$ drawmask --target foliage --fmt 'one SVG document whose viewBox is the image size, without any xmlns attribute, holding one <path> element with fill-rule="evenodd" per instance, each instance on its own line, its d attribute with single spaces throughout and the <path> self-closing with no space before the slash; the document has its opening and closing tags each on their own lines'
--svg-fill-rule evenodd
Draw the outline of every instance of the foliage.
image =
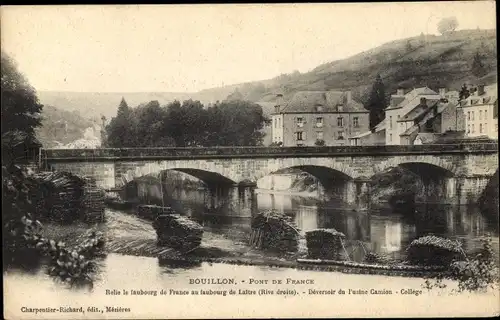
<svg viewBox="0 0 500 320">
<path fill-rule="evenodd" d="M 407 250 L 407 258 L 409 262 L 421 265 L 448 265 L 453 260 L 463 253 L 459 244 L 448 239 L 435 236 L 424 236 L 412 241 Z"/>
<path fill-rule="evenodd" d="M 24 132 L 31 136 L 35 135 L 34 129 L 41 125 L 40 113 L 44 107 L 39 103 L 35 89 L 29 84 L 27 80 L 17 69 L 15 62 L 3 52 L 1 54 L 1 92 L 2 136 L 7 132 L 11 132 L 17 130 Z"/>
<path fill-rule="evenodd" d="M 471 67 L 471 71 L 473 75 L 477 77 L 481 77 L 485 76 L 488 72 L 488 71 L 483 61 L 483 59 L 482 55 L 478 52 L 474 55 Z"/>
<path fill-rule="evenodd" d="M 384 120 L 385 114 L 384 110 L 387 105 L 387 101 L 385 93 L 385 86 L 380 75 L 377 75 L 370 94 L 367 105 L 366 104 L 366 109 L 370 111 L 370 128 L 374 128 L 377 124 Z"/>
<path fill-rule="evenodd" d="M 28 263 L 37 263 L 45 256 L 51 259 L 49 271 L 51 275 L 57 276 L 64 281 L 73 284 L 79 283 L 83 280 L 87 281 L 91 280 L 89 275 L 93 268 L 93 263 L 89 259 L 103 253 L 104 240 L 102 235 L 92 232 L 85 241 L 73 249 L 66 249 L 63 243 L 57 243 L 53 240 L 43 238 L 41 234 L 43 227 L 41 223 L 33 217 L 34 207 L 29 197 L 30 192 L 26 172 L 14 165 L 8 167 L 2 165 L 2 184 L 4 192 L 2 204 L 4 251 L 4 265 L 19 265 L 24 266 Z"/>
<path fill-rule="evenodd" d="M 463 84 L 463 85 L 460 90 L 459 95 L 459 99 L 460 101 L 466 99 L 470 96 L 470 92 L 466 84 Z"/>
<path fill-rule="evenodd" d="M 87 128 L 93 127 L 94 123 L 90 120 L 83 117 L 76 111 L 67 111 L 47 105 L 45 105 L 41 114 L 42 118 L 40 127 L 35 130 L 37 137 L 44 147 L 49 148 L 55 147 L 58 143 L 67 144 L 79 139 L 84 138 L 84 133 Z"/>
<path fill-rule="evenodd" d="M 135 142 L 133 139 L 131 124 L 133 119 L 131 115 L 132 111 L 128 105 L 124 98 L 122 98 L 117 112 L 117 116 L 113 118 L 107 126 L 106 129 L 107 132 L 105 145 L 109 147 L 130 147 L 134 146 Z"/>
<path fill-rule="evenodd" d="M 262 109 L 259 105 L 241 100 L 219 102 L 207 108 L 200 101 L 187 100 L 182 103 L 175 101 L 165 106 L 160 106 L 157 101 L 152 101 L 144 105 L 131 109 L 122 102 L 117 115 L 107 127 L 107 147 L 171 147 L 228 146 L 250 146 L 261 145 L 263 136 L 261 130 L 266 119 L 263 114 Z"/>
<path fill-rule="evenodd" d="M 439 33 L 444 34 L 448 32 L 452 32 L 455 31 L 458 26 L 458 21 L 456 17 L 448 17 L 441 19 L 438 23 L 437 28 Z"/>
<path fill-rule="evenodd" d="M 318 146 L 325 146 L 325 141 L 322 139 L 318 139 L 315 141 L 315 145 Z"/>
<path fill-rule="evenodd" d="M 443 281 L 446 279 L 453 280 L 458 282 L 458 292 L 469 291 L 469 292 L 480 291 L 485 291 L 489 288 L 495 288 L 499 282 L 499 271 L 496 259 L 494 257 L 494 252 L 491 243 L 491 238 L 482 239 L 482 247 L 477 251 L 467 256 L 465 260 L 456 260 L 450 263 L 448 270 L 433 277 L 427 277 L 423 286 L 425 289 L 440 288 L 444 288 L 447 286 Z"/>
</svg>

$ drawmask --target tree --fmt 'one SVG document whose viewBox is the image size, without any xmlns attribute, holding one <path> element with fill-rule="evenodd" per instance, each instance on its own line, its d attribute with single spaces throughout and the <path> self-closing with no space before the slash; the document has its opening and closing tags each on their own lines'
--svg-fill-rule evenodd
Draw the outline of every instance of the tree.
<svg viewBox="0 0 500 320">
<path fill-rule="evenodd" d="M 117 115 L 116 117 L 112 118 L 110 122 L 106 128 L 106 133 L 107 139 L 106 143 L 108 147 L 112 147 L 116 148 L 136 146 L 135 139 L 135 134 L 133 131 L 132 119 L 131 115 L 132 111 L 128 104 L 123 97 L 118 108 Z"/>
<path fill-rule="evenodd" d="M 35 128 L 41 126 L 41 118 L 40 114 L 43 107 L 39 102 L 35 89 L 29 84 L 27 80 L 17 69 L 15 62 L 2 51 L 1 56 L 1 123 L 2 137 L 6 132 L 20 131 L 32 138 L 35 136 Z"/>
<path fill-rule="evenodd" d="M 387 104 L 386 100 L 385 91 L 385 86 L 380 75 L 377 75 L 370 94 L 366 108 L 370 111 L 370 129 L 373 128 L 385 118 L 385 108 Z"/>
<path fill-rule="evenodd" d="M 488 73 L 487 69 L 482 60 L 482 55 L 478 52 L 477 51 L 473 58 L 471 69 L 471 73 L 475 76 L 479 78 L 484 76 Z"/>
<path fill-rule="evenodd" d="M 440 20 L 437 26 L 438 32 L 442 34 L 444 34 L 448 32 L 453 32 L 458 26 L 458 21 L 456 17 L 448 17 Z"/>
<path fill-rule="evenodd" d="M 470 96 L 470 92 L 466 84 L 463 84 L 459 93 L 459 101 L 466 99 Z"/>
</svg>

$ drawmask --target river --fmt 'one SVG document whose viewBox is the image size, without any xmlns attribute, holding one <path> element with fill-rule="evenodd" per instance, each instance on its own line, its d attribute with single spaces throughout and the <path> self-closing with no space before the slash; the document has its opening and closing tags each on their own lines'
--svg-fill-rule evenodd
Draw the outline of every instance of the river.
<svg viewBox="0 0 500 320">
<path fill-rule="evenodd" d="M 141 257 L 112 253 L 100 261 L 93 287 L 68 288 L 47 276 L 44 265 L 29 271 L 13 269 L 4 270 L 4 282 L 6 314 L 15 319 L 52 318 L 163 318 L 179 318 L 264 317 L 280 315 L 286 317 L 331 316 L 369 316 L 375 314 L 390 316 L 417 316 L 441 314 L 451 316 L 490 315 L 497 311 L 498 293 L 450 296 L 450 291 L 457 283 L 447 282 L 448 288 L 429 291 L 422 288 L 423 279 L 318 271 L 211 263 L 180 264 L 149 257 Z M 302 233 L 317 228 L 335 228 L 347 235 L 346 250 L 351 260 L 362 261 L 365 249 L 399 258 L 408 243 L 418 236 L 431 233 L 461 239 L 468 249 L 474 248 L 482 236 L 497 234 L 492 225 L 473 207 L 456 207 L 433 205 L 419 205 L 411 212 L 398 212 L 388 207 L 374 207 L 368 212 L 315 198 L 300 197 L 281 193 L 271 193 L 248 188 L 224 190 L 190 190 L 177 188 L 164 194 L 163 204 L 171 206 L 181 213 L 190 216 L 205 226 L 204 245 L 230 250 L 237 247 L 245 251 L 250 229 L 251 217 L 258 211 L 272 208 L 291 215 Z M 129 242 L 139 238 L 154 243 L 155 235 L 150 222 L 142 220 L 129 213 L 107 209 L 108 222 L 103 226 L 112 238 Z M 38 314 L 23 312 L 23 308 L 40 308 L 61 306 L 82 307 L 84 312 Z M 211 284 L 193 285 L 191 279 L 229 279 L 236 283 L 227 285 Z M 148 203 L 163 202 L 150 192 L 142 201 Z M 308 280 L 309 284 L 292 285 L 287 280 Z M 267 284 L 250 284 L 252 280 L 268 280 Z M 113 307 L 122 312 L 105 312 L 106 307 Z M 132 290 L 138 291 L 141 295 L 132 295 Z M 281 280 L 281 285 L 271 282 Z M 232 287 L 236 294 L 229 293 Z M 498 247 L 498 236 L 495 240 Z"/>
<path fill-rule="evenodd" d="M 163 203 L 158 193 L 158 185 L 149 185 L 146 189 L 138 190 L 141 203 L 165 205 L 172 206 L 175 210 L 191 217 L 204 225 L 205 229 L 231 238 L 237 242 L 246 241 L 250 232 L 252 216 L 261 210 L 274 209 L 292 217 L 302 234 L 308 231 L 319 228 L 334 228 L 346 235 L 346 250 L 351 260 L 362 261 L 365 251 L 371 251 L 397 259 L 402 258 L 405 250 L 411 241 L 421 236 L 431 234 L 459 240 L 467 251 L 475 249 L 480 245 L 479 239 L 490 235 L 498 245 L 498 231 L 496 223 L 484 217 L 477 206 L 471 205 L 463 206 L 419 203 L 414 206 L 394 208 L 386 204 L 371 204 L 370 210 L 359 210 L 335 200 L 326 200 L 319 197 L 307 197 L 290 194 L 249 188 L 205 189 L 168 188 L 163 194 Z"/>
</svg>

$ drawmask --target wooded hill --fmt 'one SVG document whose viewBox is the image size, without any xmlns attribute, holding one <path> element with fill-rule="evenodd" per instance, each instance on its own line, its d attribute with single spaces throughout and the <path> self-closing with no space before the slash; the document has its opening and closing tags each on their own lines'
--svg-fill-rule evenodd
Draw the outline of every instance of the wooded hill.
<svg viewBox="0 0 500 320">
<path fill-rule="evenodd" d="M 116 115 L 116 110 L 123 96 L 131 106 L 157 99 L 161 105 L 177 99 L 181 101 L 187 99 L 199 100 L 204 104 L 226 99 L 229 95 L 254 102 L 260 102 L 264 105 L 272 105 L 277 93 L 282 93 L 286 98 L 301 90 L 329 90 L 336 89 L 353 91 L 353 96 L 364 102 L 377 74 L 381 74 L 388 95 L 400 87 L 408 89 L 426 85 L 434 89 L 441 87 L 458 90 L 463 83 L 476 83 L 481 82 L 488 84 L 495 82 L 497 76 L 496 39 L 495 30 L 460 30 L 440 36 L 424 35 L 393 41 L 345 59 L 334 61 L 321 65 L 306 73 L 295 72 L 291 74 L 284 74 L 272 79 L 214 88 L 191 93 L 152 92 L 120 93 L 82 93 L 60 92 L 39 92 L 40 102 L 68 110 L 78 110 L 85 117 L 100 117 L 103 113 L 107 118 Z M 478 74 L 472 74 L 474 56 L 479 53 L 484 69 Z"/>
</svg>

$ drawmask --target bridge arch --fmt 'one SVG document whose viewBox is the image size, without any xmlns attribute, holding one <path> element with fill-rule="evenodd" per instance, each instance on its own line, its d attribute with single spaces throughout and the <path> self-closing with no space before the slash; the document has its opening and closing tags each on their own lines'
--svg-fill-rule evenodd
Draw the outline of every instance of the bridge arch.
<svg viewBox="0 0 500 320">
<path fill-rule="evenodd" d="M 335 175 L 346 180 L 363 178 L 371 175 L 371 167 L 368 167 L 363 170 L 360 170 L 352 165 L 350 161 L 340 161 L 334 158 L 287 158 L 283 159 L 274 159 L 268 160 L 268 163 L 261 166 L 261 169 L 255 171 L 246 179 L 255 183 L 260 179 L 266 176 L 277 173 L 283 170 L 293 168 L 297 168 L 309 173 L 320 178 L 322 173 L 326 173 L 331 176 Z"/>
<path fill-rule="evenodd" d="M 389 169 L 397 167 L 403 167 L 422 177 L 438 174 L 442 177 L 452 177 L 457 175 L 460 173 L 457 167 L 451 162 L 439 157 L 429 155 L 427 156 L 403 156 L 390 158 L 374 166 L 374 174 L 386 172 Z"/>
<path fill-rule="evenodd" d="M 149 175 L 158 176 L 162 171 L 171 170 L 185 173 L 195 177 L 207 183 L 218 183 L 228 185 L 233 185 L 237 183 L 231 176 L 231 172 L 223 167 L 215 165 L 210 162 L 206 162 L 197 160 L 199 161 L 169 161 L 149 162 L 128 170 L 122 174 L 119 180 L 119 186 L 125 186 L 130 182 L 138 178 Z"/>
</svg>

